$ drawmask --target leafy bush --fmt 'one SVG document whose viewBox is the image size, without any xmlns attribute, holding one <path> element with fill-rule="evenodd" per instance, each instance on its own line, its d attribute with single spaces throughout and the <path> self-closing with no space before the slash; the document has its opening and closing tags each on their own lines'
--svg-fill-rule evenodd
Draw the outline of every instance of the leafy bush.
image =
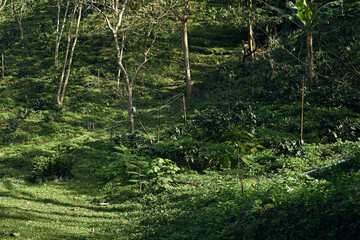
<svg viewBox="0 0 360 240">
<path fill-rule="evenodd" d="M 18 130 L 20 130 L 24 123 L 24 120 L 22 119 L 17 118 L 13 118 L 8 120 L 7 121 L 8 129 L 10 132 L 14 132 Z"/>
<path fill-rule="evenodd" d="M 172 180 L 173 175 L 180 170 L 176 165 L 175 163 L 168 159 L 158 158 L 156 158 L 152 160 L 147 168 L 146 173 L 146 177 L 150 178 L 150 182 L 156 187 L 154 188 L 165 188 Z"/>
<path fill-rule="evenodd" d="M 360 135 L 360 121 L 357 119 L 346 117 L 337 121 L 333 121 L 333 119 L 326 119 L 320 120 L 319 126 L 320 124 L 323 130 L 319 132 L 319 134 L 322 138 L 322 142 L 329 143 L 334 142 L 339 139 L 343 140 L 356 141 Z"/>
<path fill-rule="evenodd" d="M 73 163 L 71 159 L 58 155 L 54 155 L 56 156 L 36 156 L 33 161 L 33 178 L 37 179 L 41 179 L 43 180 L 48 179 L 51 177 L 55 179 L 57 178 L 64 179 L 68 179 L 72 176 L 71 171 L 74 163 Z"/>
<path fill-rule="evenodd" d="M 201 111 L 196 111 L 196 112 L 193 118 L 192 126 L 198 133 L 200 138 L 218 139 L 221 136 L 227 131 L 229 126 L 231 126 L 231 117 L 228 113 L 224 113 L 214 108 L 207 108 Z"/>
<path fill-rule="evenodd" d="M 278 155 L 289 157 L 291 156 L 292 157 L 300 156 L 302 153 L 304 149 L 303 146 L 303 142 L 301 141 L 297 141 L 285 140 L 283 141 L 278 143 L 278 144 L 276 147 L 275 153 Z"/>
<path fill-rule="evenodd" d="M 315 88 L 311 90 L 308 97 L 318 106 L 329 108 L 335 108 L 346 107 L 354 110 L 358 112 L 360 111 L 359 105 L 360 96 L 359 92 L 354 89 L 348 87 L 342 86 L 344 85 L 334 83 L 332 84 L 325 82 Z"/>
<path fill-rule="evenodd" d="M 40 98 L 35 98 L 31 100 L 29 105 L 35 110 L 47 110 L 52 108 L 53 106 L 53 104 L 49 103 L 46 99 Z"/>
<path fill-rule="evenodd" d="M 213 146 L 212 144 L 190 140 L 183 141 L 174 143 L 166 143 L 162 142 L 140 149 L 140 153 L 148 156 L 151 158 L 158 158 L 169 159 L 174 162 L 178 165 L 182 167 L 186 167 L 193 170 L 202 171 L 211 165 L 209 162 L 209 157 L 211 153 Z"/>
<path fill-rule="evenodd" d="M 136 134 L 127 134 L 119 135 L 115 136 L 113 140 L 114 140 L 115 144 L 120 144 L 128 148 L 137 149 L 147 145 L 148 143 L 145 138 L 135 133 Z"/>
<path fill-rule="evenodd" d="M 285 81 L 278 82 L 271 84 L 270 84 L 262 88 L 255 89 L 255 90 L 251 95 L 252 98 L 262 102 L 269 102 L 279 101 L 294 102 L 299 101 L 300 98 L 301 100 L 301 82 L 288 81 L 288 77 Z"/>
<path fill-rule="evenodd" d="M 123 145 L 113 146 L 111 149 L 110 157 L 106 163 L 107 164 L 101 164 L 100 168 L 96 170 L 96 175 L 99 180 L 105 184 L 110 183 L 124 185 L 128 183 L 137 183 L 141 186 L 144 175 L 144 170 L 147 165 L 147 162 L 145 157 L 134 154 L 135 149 L 130 149 Z"/>
</svg>

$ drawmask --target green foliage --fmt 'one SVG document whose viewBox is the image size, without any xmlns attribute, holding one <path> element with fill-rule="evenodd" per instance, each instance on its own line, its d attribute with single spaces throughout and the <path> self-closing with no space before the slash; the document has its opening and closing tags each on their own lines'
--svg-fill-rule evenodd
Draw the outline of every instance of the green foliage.
<svg viewBox="0 0 360 240">
<path fill-rule="evenodd" d="M 275 151 L 277 155 L 297 157 L 297 156 L 301 156 L 302 153 L 304 149 L 303 146 L 303 142 L 301 141 L 297 141 L 285 140 L 281 142 L 274 148 L 276 149 Z"/>
<path fill-rule="evenodd" d="M 76 163 L 72 156 L 67 154 L 55 154 L 50 155 L 46 156 L 43 155 L 35 156 L 32 161 L 33 168 L 32 171 L 32 181 L 51 180 L 68 180 L 73 177 L 72 172 L 73 168 Z"/>
<path fill-rule="evenodd" d="M 69 159 L 57 157 L 52 157 L 38 156 L 33 159 L 33 179 L 36 180 L 51 180 L 62 179 L 66 180 L 71 179 L 72 175 L 71 171 L 74 163 Z"/>
<path fill-rule="evenodd" d="M 184 167 L 198 171 L 202 171 L 212 165 L 209 162 L 209 158 L 213 151 L 218 148 L 218 144 L 212 144 L 207 142 L 203 142 L 187 139 L 179 141 L 175 143 L 170 142 L 164 143 L 161 142 L 151 146 L 141 149 L 139 153 L 149 156 L 151 158 L 158 158 L 169 159 L 174 162 L 180 167 Z"/>
<path fill-rule="evenodd" d="M 225 141 L 229 147 L 225 149 L 213 157 L 213 159 L 218 159 L 220 165 L 226 167 L 230 167 L 233 169 L 240 168 L 241 163 L 245 163 L 249 167 L 249 162 L 245 156 L 250 154 L 250 153 L 254 154 L 262 148 L 258 143 L 253 142 L 253 135 L 244 131 L 232 130 L 226 134 L 228 141 Z"/>
<path fill-rule="evenodd" d="M 149 164 L 149 165 L 146 170 L 146 174 L 148 178 L 149 178 L 151 183 L 155 185 L 155 188 L 163 188 L 173 181 L 173 176 L 180 170 L 175 163 L 168 159 L 158 158 L 154 158 Z"/>
<path fill-rule="evenodd" d="M 228 113 L 224 113 L 214 108 L 207 108 L 203 110 L 196 112 L 193 118 L 193 128 L 197 129 L 200 136 L 200 138 L 208 138 L 212 140 L 217 139 L 223 135 L 227 131 L 231 124 L 231 117 Z"/>
<path fill-rule="evenodd" d="M 122 145 L 112 147 L 111 156 L 106 165 L 101 164 L 100 169 L 96 170 L 96 174 L 101 181 L 105 184 L 115 184 L 124 185 L 130 183 L 135 184 L 142 185 L 142 180 L 144 177 L 144 170 L 147 164 L 145 157 L 140 156 L 133 154 L 134 150 L 126 147 Z"/>
<path fill-rule="evenodd" d="M 306 0 L 296 0 L 295 4 L 289 1 L 287 5 L 289 12 L 286 11 L 273 6 L 269 7 L 274 10 L 275 10 L 295 23 L 301 26 L 304 26 L 309 29 L 314 28 L 316 24 L 320 22 L 327 23 L 330 17 L 333 17 L 340 14 L 342 10 L 341 4 L 344 2 L 342 0 L 329 2 L 320 7 L 312 10 Z"/>
<path fill-rule="evenodd" d="M 57 90 L 59 75 L 52 66 L 56 21 L 56 8 L 48 1 L 29 1 L 24 19 L 25 42 L 18 41 L 18 27 L 11 14 L 11 8 L 7 7 L 1 12 L 0 46 L 5 55 L 5 77 L 0 80 L 0 196 L 1 200 L 0 229 L 13 233 L 19 232 L 24 239 L 286 239 L 353 239 L 358 236 L 359 202 L 358 186 L 359 178 L 359 126 L 360 100 L 358 79 L 359 53 L 359 10 L 356 1 L 343 2 L 344 8 L 339 7 L 341 2 L 299 1 L 288 10 L 292 15 L 290 27 L 308 25 L 314 28 L 315 71 L 321 75 L 318 86 L 305 90 L 305 108 L 304 143 L 299 142 L 301 105 L 301 80 L 305 72 L 301 62 L 305 55 L 304 36 L 301 31 L 294 31 L 285 38 L 279 33 L 286 22 L 264 6 L 265 2 L 257 1 L 252 9 L 244 8 L 244 1 L 219 1 L 197 2 L 193 4 L 189 21 L 189 36 L 194 84 L 194 97 L 187 101 L 188 123 L 184 126 L 178 101 L 170 104 L 161 111 L 160 142 L 151 145 L 138 125 L 136 135 L 126 135 L 126 93 L 121 81 L 118 97 L 115 92 L 117 70 L 110 33 L 104 30 L 91 8 L 84 12 L 78 46 L 75 52 L 66 108 L 56 109 L 54 95 Z M 158 122 L 157 114 L 151 115 L 156 108 L 183 90 L 183 78 L 180 29 L 181 25 L 171 17 L 158 20 L 163 28 L 153 33 L 160 40 L 150 53 L 146 72 L 140 72 L 134 86 L 134 98 L 140 117 L 151 137 L 157 134 Z M 149 42 L 144 41 L 144 28 L 151 27 L 152 21 L 144 22 L 143 14 L 155 16 L 163 11 L 154 5 L 150 8 L 134 12 L 140 32 L 126 28 L 129 37 L 125 44 L 130 67 L 133 59 L 142 57 L 143 49 Z M 253 62 L 242 63 L 242 50 L 246 50 L 248 19 L 250 11 L 254 25 L 255 39 L 258 48 Z M 27 184 L 31 175 L 35 181 L 74 177 L 70 182 L 48 182 L 44 184 Z M 66 32 L 60 47 L 60 58 L 65 56 Z M 350 161 L 328 168 L 319 168 L 343 159 Z M 285 9 L 284 1 L 271 1 L 274 6 Z M 239 175 L 246 193 L 244 199 L 238 182 Z M 86 130 L 89 122 L 94 123 L 95 129 Z M 101 130 L 115 125 L 120 126 L 110 131 Z M 149 6 L 138 2 L 132 8 Z M 320 169 L 304 177 L 303 172 Z M 260 144 L 268 149 L 259 153 Z M 237 172 L 227 167 L 245 169 Z M 49 218 L 56 220 L 55 224 L 49 224 Z M 24 218 L 32 220 L 24 226 Z M 339 80 L 350 85 L 338 85 Z M 197 22 L 199 15 L 204 21 Z"/>
<path fill-rule="evenodd" d="M 305 26 L 310 26 L 312 23 L 313 18 L 312 20 L 313 13 L 309 6 L 308 5 L 306 1 L 307 0 L 296 0 L 296 2 L 295 4 L 297 8 L 297 15 L 298 17 L 302 22 Z"/>
<path fill-rule="evenodd" d="M 114 142 L 117 144 L 121 144 L 128 148 L 137 149 L 142 147 L 147 146 L 147 142 L 145 138 L 143 136 L 136 134 L 124 134 L 120 135 L 116 135 L 114 138 Z"/>
</svg>

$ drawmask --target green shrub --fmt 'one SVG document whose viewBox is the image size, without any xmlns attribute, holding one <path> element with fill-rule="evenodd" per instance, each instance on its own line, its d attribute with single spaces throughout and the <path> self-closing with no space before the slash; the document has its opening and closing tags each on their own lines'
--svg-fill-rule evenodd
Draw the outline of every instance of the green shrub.
<svg viewBox="0 0 360 240">
<path fill-rule="evenodd" d="M 210 166 L 215 164 L 209 162 L 211 153 L 217 144 L 207 143 L 209 142 L 203 142 L 192 140 L 186 140 L 182 141 L 174 142 L 165 143 L 167 142 L 162 142 L 140 149 L 140 153 L 148 156 L 151 158 L 158 158 L 169 159 L 177 164 L 178 166 L 199 171 L 202 171 Z"/>
<path fill-rule="evenodd" d="M 173 175 L 180 170 L 175 163 L 168 159 L 158 158 L 154 158 L 149 164 L 149 165 L 146 170 L 146 176 L 150 179 L 150 183 L 157 189 L 162 188 L 166 188 L 166 187 L 172 180 Z"/>
<path fill-rule="evenodd" d="M 58 155 L 54 155 L 56 156 L 36 156 L 33 160 L 33 171 L 32 171 L 34 180 L 35 179 L 40 179 L 44 180 L 52 178 L 55 179 L 61 178 L 62 179 L 66 179 L 71 178 L 72 174 L 71 172 L 74 164 L 71 158 L 67 158 L 64 156 Z"/>
</svg>

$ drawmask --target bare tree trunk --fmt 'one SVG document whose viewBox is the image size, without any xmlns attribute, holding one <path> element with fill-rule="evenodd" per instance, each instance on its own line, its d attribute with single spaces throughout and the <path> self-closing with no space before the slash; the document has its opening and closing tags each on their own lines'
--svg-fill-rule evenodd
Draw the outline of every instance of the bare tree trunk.
<svg viewBox="0 0 360 240">
<path fill-rule="evenodd" d="M 313 37 L 312 30 L 309 30 L 307 34 L 307 39 L 306 43 L 307 51 L 307 64 L 308 82 L 308 86 L 311 87 L 316 83 L 315 77 L 314 66 L 314 62 L 313 43 Z"/>
<path fill-rule="evenodd" d="M 252 0 L 248 0 L 249 16 L 248 24 L 249 46 L 249 50 L 251 54 L 251 58 L 254 59 L 255 57 L 255 50 L 254 52 L 255 47 L 255 43 L 253 33 L 253 29 L 252 16 L 251 12 L 252 4 Z"/>
<path fill-rule="evenodd" d="M 116 80 L 116 96 L 118 100 L 120 97 L 120 84 L 121 74 L 121 70 L 119 66 L 117 77 Z"/>
<path fill-rule="evenodd" d="M 24 32 L 22 26 L 22 15 L 24 8 L 24 0 L 21 0 L 21 7 L 19 12 L 19 16 L 15 6 L 15 0 L 12 1 L 12 6 L 16 22 L 18 23 L 20 32 L 20 38 L 22 42 L 24 39 Z"/>
<path fill-rule="evenodd" d="M 182 38 L 182 47 L 183 51 L 185 76 L 186 90 L 186 97 L 190 98 L 192 94 L 191 70 L 190 63 L 189 51 L 188 36 L 188 29 L 187 31 L 188 24 L 188 20 L 190 13 L 190 0 L 177 0 L 173 6 L 170 2 L 169 8 L 175 15 L 176 19 L 182 23 L 182 31 L 183 29 Z"/>
<path fill-rule="evenodd" d="M 134 134 L 134 119 L 133 102 L 132 87 L 128 88 L 127 89 L 127 94 L 128 100 L 127 98 L 128 108 L 128 112 L 129 128 L 129 132 L 130 134 Z"/>
<path fill-rule="evenodd" d="M 64 71 L 63 69 L 62 78 L 60 82 L 58 94 L 57 98 L 58 100 L 58 104 L 61 106 L 63 103 L 65 95 L 67 85 L 69 80 L 71 69 L 72 62 L 76 44 L 77 42 L 80 24 L 81 21 L 82 11 L 83 4 L 81 3 L 74 6 L 74 10 L 73 15 L 75 15 L 76 11 L 77 8 L 78 10 L 78 16 L 75 34 L 74 40 L 72 46 L 71 52 L 70 53 L 69 62 L 67 66 L 67 74 L 65 79 L 64 84 L 62 84 L 64 76 Z M 64 66 L 64 70 L 66 66 L 66 61 L 65 59 Z M 71 34 L 71 26 L 70 29 L 69 34 Z M 71 40 L 71 35 L 70 38 Z M 69 44 L 69 40 L 68 43 Z M 69 45 L 68 46 L 69 49 Z"/>
<path fill-rule="evenodd" d="M 56 70 L 58 69 L 58 56 L 59 48 L 63 32 L 66 22 L 68 9 L 69 7 L 70 1 L 68 0 L 67 3 L 65 12 L 61 28 L 60 30 L 60 17 L 61 7 L 60 0 L 58 0 L 57 4 L 58 10 L 57 19 L 56 38 L 55 57 L 55 61 L 54 65 Z"/>
<path fill-rule="evenodd" d="M 192 93 L 191 84 L 191 71 L 190 66 L 189 49 L 188 40 L 187 23 L 187 19 L 185 19 L 182 21 L 183 29 L 183 45 L 184 63 L 185 72 L 186 90 L 186 95 L 189 99 L 191 96 L 191 91 Z"/>
<path fill-rule="evenodd" d="M 117 32 L 118 31 L 114 29 L 113 33 L 114 37 L 114 41 L 117 53 L 117 62 L 119 66 L 119 71 L 118 75 L 120 78 L 120 71 L 121 69 L 124 73 L 125 82 L 125 86 L 127 97 L 128 112 L 129 128 L 129 132 L 130 134 L 134 134 L 134 130 L 133 101 L 132 82 L 122 62 L 123 58 L 123 54 L 125 42 L 126 37 L 125 34 L 122 34 L 122 38 L 121 47 L 120 46 L 118 37 Z"/>
<path fill-rule="evenodd" d="M 5 6 L 7 1 L 7 0 L 2 1 L 4 0 L 0 0 L 0 13 Z"/>
<path fill-rule="evenodd" d="M 75 6 L 71 15 L 70 14 L 70 18 L 67 36 L 67 47 L 64 60 L 62 72 L 58 89 L 57 97 L 57 101 L 58 105 L 62 106 L 61 94 L 64 80 L 67 64 L 70 47 L 71 43 L 72 35 L 72 25 L 76 11 L 76 7 Z"/>
<path fill-rule="evenodd" d="M 132 134 L 134 133 L 134 127 L 133 104 L 133 83 L 136 77 L 136 74 L 131 80 L 128 73 L 128 72 L 124 66 L 122 60 L 123 62 L 123 51 L 124 53 L 126 35 L 123 32 L 122 36 L 121 47 L 118 38 L 118 32 L 120 27 L 122 23 L 122 18 L 126 8 L 128 1 L 123 2 L 121 9 L 120 11 L 119 7 L 119 0 L 114 1 L 114 5 L 110 6 L 113 10 L 117 18 L 117 22 L 113 26 L 108 17 L 103 10 L 97 7 L 95 8 L 104 16 L 108 26 L 112 33 L 117 55 L 117 62 L 119 67 L 117 79 L 117 88 L 119 87 L 120 75 L 122 71 L 124 76 L 125 82 L 125 86 L 127 97 L 128 112 L 129 126 L 129 133 Z M 103 7 L 106 8 L 106 2 Z"/>
<path fill-rule="evenodd" d="M 123 16 L 128 5 L 128 0 L 124 0 L 120 5 L 120 0 L 115 0 L 115 1 L 108 3 L 107 2 L 103 3 L 103 9 L 96 5 L 93 5 L 97 11 L 101 13 L 105 19 L 107 24 L 113 35 L 113 38 L 116 50 L 116 57 L 119 68 L 118 70 L 117 83 L 117 94 L 118 92 L 121 74 L 122 72 L 125 83 L 125 87 L 127 96 L 127 102 L 129 125 L 129 133 L 134 134 L 134 119 L 133 96 L 133 87 L 139 71 L 148 60 L 147 56 L 153 46 L 156 36 L 148 46 L 147 41 L 152 34 L 152 30 L 153 24 L 148 30 L 146 36 L 142 62 L 139 65 L 134 58 L 134 61 L 136 66 L 133 73 L 131 77 L 130 77 L 128 69 L 124 66 L 123 61 L 123 56 L 125 47 L 126 33 L 125 31 L 122 32 L 121 37 L 121 43 L 119 42 L 119 38 L 118 33 L 122 24 Z M 112 12 L 112 17 L 106 14 L 105 9 L 108 7 Z M 111 19 L 115 19 L 115 24 L 111 23 Z"/>
</svg>

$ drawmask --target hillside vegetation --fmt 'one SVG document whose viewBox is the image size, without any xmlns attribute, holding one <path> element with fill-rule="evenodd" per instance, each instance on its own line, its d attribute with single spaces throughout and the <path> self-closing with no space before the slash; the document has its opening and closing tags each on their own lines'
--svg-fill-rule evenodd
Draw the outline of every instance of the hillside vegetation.
<svg viewBox="0 0 360 240">
<path fill-rule="evenodd" d="M 360 3 L 356 1 L 270 1 L 206 0 L 202 1 L 170 0 L 125 1 L 0 0 L 0 47 L 2 55 L 0 82 L 0 239 L 277 239 L 356 239 L 360 238 L 360 30 Z M 188 39 L 188 58 L 186 52 L 185 33 Z"/>
</svg>

